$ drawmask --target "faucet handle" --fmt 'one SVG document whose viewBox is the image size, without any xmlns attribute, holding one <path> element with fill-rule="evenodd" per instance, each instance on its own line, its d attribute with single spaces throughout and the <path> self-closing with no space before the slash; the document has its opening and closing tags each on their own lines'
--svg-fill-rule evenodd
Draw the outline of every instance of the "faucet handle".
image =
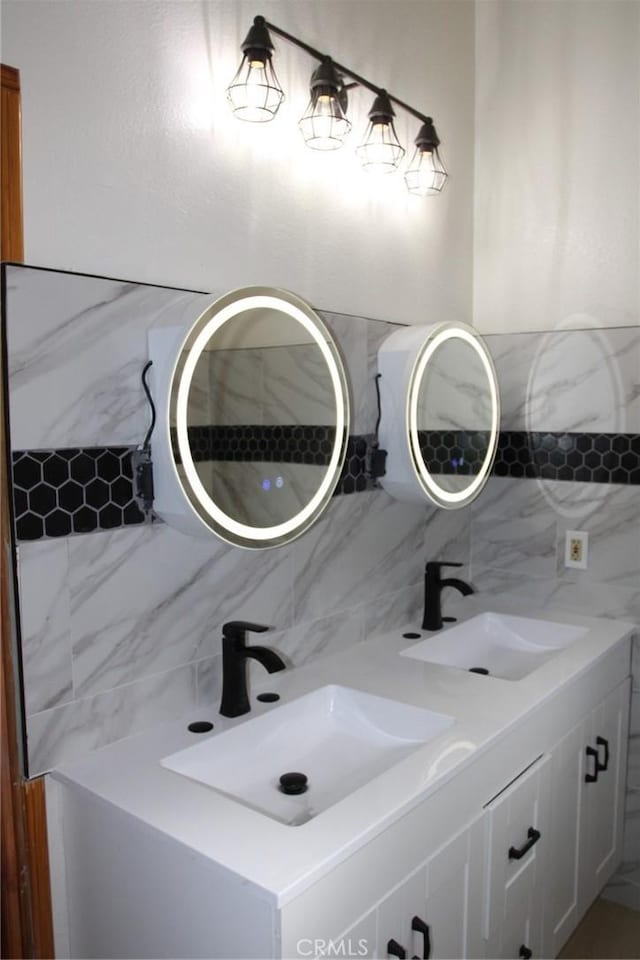
<svg viewBox="0 0 640 960">
<path fill-rule="evenodd" d="M 224 624 L 222 629 L 223 637 L 230 639 L 243 641 L 246 632 L 254 632 L 259 633 L 268 631 L 271 627 L 244 621 L 231 621 Z"/>
</svg>

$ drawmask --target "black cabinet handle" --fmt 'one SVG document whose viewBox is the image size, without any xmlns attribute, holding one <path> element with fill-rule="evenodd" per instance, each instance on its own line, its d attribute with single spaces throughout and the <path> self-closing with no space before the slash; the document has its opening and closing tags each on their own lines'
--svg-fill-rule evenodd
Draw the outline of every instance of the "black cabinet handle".
<svg viewBox="0 0 640 960">
<path fill-rule="evenodd" d="M 420 917 L 414 916 L 412 919 L 411 930 L 423 935 L 423 960 L 429 960 L 431 950 L 429 925 L 424 922 Z"/>
<path fill-rule="evenodd" d="M 520 948 L 519 953 L 519 958 L 522 958 L 522 960 L 529 960 L 532 956 L 532 951 L 527 947 L 523 944 Z"/>
<path fill-rule="evenodd" d="M 541 832 L 530 826 L 527 833 L 528 840 L 521 849 L 513 846 L 509 847 L 508 855 L 510 860 L 514 859 L 517 860 L 521 859 L 535 844 L 541 838 Z"/>
<path fill-rule="evenodd" d="M 406 960 L 406 950 L 394 939 L 390 939 L 387 944 L 387 953 L 392 956 L 399 958 L 399 960 Z"/>
<path fill-rule="evenodd" d="M 586 783 L 597 782 L 599 769 L 598 752 L 595 748 L 588 746 L 585 751 L 587 759 L 593 756 L 594 762 L 593 774 L 586 773 L 584 779 Z"/>
<path fill-rule="evenodd" d="M 609 763 L 609 741 L 599 735 L 596 739 L 596 743 L 598 747 L 603 746 L 604 748 L 604 762 L 600 764 L 599 754 L 596 762 L 597 772 L 603 772 L 607 770 Z"/>
</svg>

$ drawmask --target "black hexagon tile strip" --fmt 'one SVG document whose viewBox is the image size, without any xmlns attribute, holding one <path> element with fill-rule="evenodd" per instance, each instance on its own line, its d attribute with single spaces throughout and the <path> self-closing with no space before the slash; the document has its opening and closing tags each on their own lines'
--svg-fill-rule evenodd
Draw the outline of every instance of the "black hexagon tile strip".
<svg viewBox="0 0 640 960">
<path fill-rule="evenodd" d="M 130 447 L 97 447 L 13 452 L 13 476 L 14 508 L 17 540 L 27 540 L 58 537 L 142 523 L 145 518 L 134 499 Z"/>
<path fill-rule="evenodd" d="M 189 427 L 188 434 L 190 448 L 195 462 L 208 461 L 263 462 L 298 463 L 312 465 L 329 465 L 335 439 L 335 428 L 329 425 L 299 425 L 243 424 L 224 426 L 202 425 Z M 176 462 L 180 462 L 175 433 L 172 429 L 172 447 Z"/>
<path fill-rule="evenodd" d="M 145 519 L 134 498 L 130 447 L 96 447 L 50 450 L 18 451 L 13 453 L 13 489 L 17 539 L 22 541 L 58 537 L 143 523 Z M 493 471 L 494 476 L 602 483 L 640 484 L 640 434 L 566 433 L 503 431 L 500 435 Z M 244 435 L 227 433 L 225 440 L 233 444 L 220 459 L 257 460 L 325 464 L 328 460 L 326 444 L 332 444 L 331 428 L 319 427 L 271 428 L 273 435 L 267 438 L 264 429 L 240 428 Z M 481 432 L 425 432 L 420 438 L 422 452 L 433 473 L 472 473 L 477 466 L 485 437 Z M 355 435 L 349 437 L 345 461 L 334 495 L 362 492 L 377 485 L 367 474 L 367 451 L 373 436 Z M 199 460 L 222 450 L 214 447 L 208 433 L 200 443 Z"/>
<path fill-rule="evenodd" d="M 500 433 L 493 473 L 497 476 L 597 483 L 640 484 L 640 434 L 568 433 L 505 431 Z"/>
</svg>

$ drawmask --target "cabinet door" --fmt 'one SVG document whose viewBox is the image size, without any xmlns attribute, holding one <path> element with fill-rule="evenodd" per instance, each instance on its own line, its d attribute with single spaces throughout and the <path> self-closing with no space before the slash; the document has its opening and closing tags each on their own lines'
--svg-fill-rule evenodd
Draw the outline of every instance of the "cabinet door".
<svg viewBox="0 0 640 960">
<path fill-rule="evenodd" d="M 483 947 L 481 930 L 483 817 L 479 817 L 476 821 L 442 845 L 427 861 L 378 905 L 377 956 L 381 958 L 404 956 L 440 960 L 451 958 L 480 958 Z"/>
<path fill-rule="evenodd" d="M 412 956 L 412 916 L 423 915 L 426 904 L 426 874 L 425 867 L 421 866 L 379 904 L 377 912 L 377 954 L 378 958 Z"/>
<path fill-rule="evenodd" d="M 547 893 L 544 912 L 544 955 L 550 957 L 556 956 L 578 922 L 580 915 L 580 886 L 581 862 L 584 852 L 582 845 L 586 832 L 586 811 L 583 799 L 583 786 L 585 762 L 586 723 L 583 721 L 574 727 L 556 746 L 551 753 L 551 814 Z"/>
<path fill-rule="evenodd" d="M 377 929 L 377 920 L 376 911 L 374 908 L 349 929 L 337 940 L 332 942 L 331 945 L 322 943 L 322 947 L 327 956 L 330 950 L 333 957 L 355 958 L 357 960 L 377 960 L 378 956 L 376 935 Z"/>
<path fill-rule="evenodd" d="M 427 901 L 424 919 L 428 926 L 431 951 L 429 955 L 422 952 L 424 936 L 420 931 L 413 931 L 412 956 L 422 957 L 426 955 L 438 960 L 449 958 L 477 958 L 483 956 L 482 927 L 482 876 L 484 819 L 482 815 L 464 831 L 443 845 L 427 862 Z"/>
<path fill-rule="evenodd" d="M 630 681 L 627 680 L 608 695 L 589 715 L 558 743 L 552 752 L 552 814 L 548 893 L 545 906 L 544 947 L 546 956 L 556 956 L 587 909 L 607 882 L 620 860 L 621 852 Z"/>
<path fill-rule="evenodd" d="M 591 713 L 589 746 L 596 752 L 590 755 L 590 768 L 596 770 L 597 780 L 584 784 L 587 815 L 586 847 L 588 855 L 581 873 L 581 908 L 585 911 L 609 879 L 621 857 L 625 771 L 626 765 L 629 693 L 629 681 L 614 690 Z"/>
<path fill-rule="evenodd" d="M 501 924 L 492 933 L 487 946 L 487 957 L 516 958 L 530 956 L 539 958 L 546 955 L 542 952 L 541 941 L 540 909 L 538 904 L 539 886 L 536 882 L 536 863 L 531 858 L 510 880 L 505 890 L 504 899 L 504 913 Z"/>
<path fill-rule="evenodd" d="M 548 829 L 550 772 L 551 762 L 547 755 L 534 763 L 487 805 L 487 882 L 484 926 L 488 956 L 509 958 L 524 955 L 542 956 L 543 888 L 546 878 L 546 856 L 550 841 Z"/>
</svg>

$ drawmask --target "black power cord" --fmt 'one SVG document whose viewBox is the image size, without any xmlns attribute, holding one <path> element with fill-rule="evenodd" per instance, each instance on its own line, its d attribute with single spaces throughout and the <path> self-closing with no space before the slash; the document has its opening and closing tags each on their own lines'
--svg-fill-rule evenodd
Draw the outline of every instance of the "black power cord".
<svg viewBox="0 0 640 960">
<path fill-rule="evenodd" d="M 153 363 L 150 359 L 144 367 L 142 372 L 141 379 L 142 383 L 151 411 L 151 422 L 142 445 L 142 449 L 149 449 L 150 439 L 154 429 L 156 421 L 156 411 L 155 407 L 146 378 L 146 375 Z"/>
<path fill-rule="evenodd" d="M 156 422 L 156 410 L 146 378 L 147 373 L 152 365 L 152 361 L 148 361 L 144 367 L 141 376 L 141 380 L 151 411 L 151 421 L 142 445 L 132 450 L 131 456 L 133 476 L 134 495 L 139 507 L 147 517 L 151 517 L 154 499 L 153 470 L 150 441 Z"/>
<path fill-rule="evenodd" d="M 386 465 L 387 451 L 379 448 L 379 427 L 381 419 L 381 401 L 379 383 L 381 376 L 380 372 L 374 376 L 374 380 L 376 391 L 378 412 L 373 440 L 368 445 L 366 455 L 366 473 L 368 478 L 374 480 L 386 474 Z"/>
</svg>

